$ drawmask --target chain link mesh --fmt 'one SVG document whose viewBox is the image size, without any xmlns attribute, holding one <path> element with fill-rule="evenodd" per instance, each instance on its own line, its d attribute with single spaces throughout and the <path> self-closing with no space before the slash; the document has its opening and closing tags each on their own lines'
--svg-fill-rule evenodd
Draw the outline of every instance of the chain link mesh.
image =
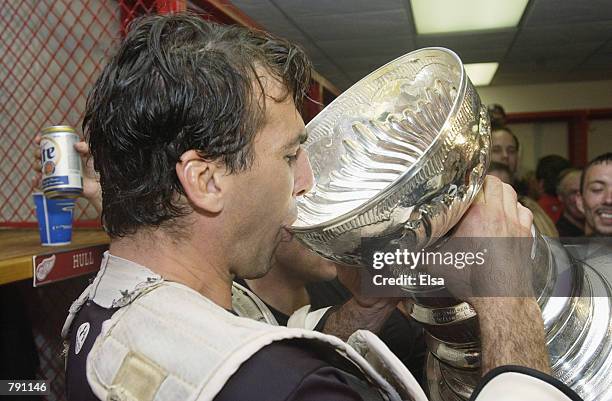
<svg viewBox="0 0 612 401">
<path fill-rule="evenodd" d="M 35 147 L 31 141 L 43 127 L 51 125 L 72 125 L 82 137 L 81 127 L 87 94 L 101 71 L 108 53 L 120 38 L 124 28 L 130 20 L 139 15 L 153 11 L 153 1 L 133 1 L 91 0 L 83 1 L 61 0 L 4 1 L 0 11 L 0 21 L 4 29 L 0 30 L 1 39 L 0 78 L 0 175 L 3 184 L 0 188 L 0 223 L 5 226 L 36 222 L 31 194 L 32 160 Z M 83 200 L 79 200 L 75 213 L 75 220 L 89 220 L 97 217 L 96 210 Z"/>
<path fill-rule="evenodd" d="M 17 227 L 36 223 L 31 186 L 33 154 L 35 150 L 32 140 L 43 127 L 51 125 L 72 125 L 82 137 L 81 127 L 87 95 L 104 65 L 109 53 L 123 34 L 128 22 L 137 16 L 154 11 L 154 1 L 106 0 L 24 0 L 3 2 L 0 8 L 0 21 L 4 29 L 0 30 L 0 170 L 0 225 Z M 33 334 L 40 363 L 38 377 L 50 381 L 51 395 L 42 398 L 48 401 L 64 401 L 64 361 L 60 355 L 63 348 L 60 333 L 69 305 L 85 287 L 86 279 L 79 278 L 38 289 L 25 290 L 24 298 L 28 301 Z M 75 212 L 76 221 L 98 218 L 95 209 L 84 200 L 79 200 Z M 22 282 L 16 284 L 26 288 L 32 284 Z"/>
</svg>

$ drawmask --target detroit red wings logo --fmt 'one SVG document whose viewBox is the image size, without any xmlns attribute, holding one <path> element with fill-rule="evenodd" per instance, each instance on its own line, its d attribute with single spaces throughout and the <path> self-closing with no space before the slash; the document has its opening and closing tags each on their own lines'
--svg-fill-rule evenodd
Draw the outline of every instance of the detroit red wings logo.
<svg viewBox="0 0 612 401">
<path fill-rule="evenodd" d="M 40 281 L 44 280 L 52 270 L 55 264 L 56 258 L 57 256 L 53 255 L 48 258 L 43 259 L 36 267 L 36 280 Z"/>
</svg>

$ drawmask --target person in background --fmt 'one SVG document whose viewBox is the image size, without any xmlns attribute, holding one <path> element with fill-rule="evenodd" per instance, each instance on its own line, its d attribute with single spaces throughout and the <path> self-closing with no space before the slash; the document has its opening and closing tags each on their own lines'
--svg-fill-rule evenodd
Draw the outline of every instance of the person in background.
<svg viewBox="0 0 612 401">
<path fill-rule="evenodd" d="M 520 203 L 531 211 L 533 215 L 533 222 L 535 226 L 541 234 L 550 237 L 559 237 L 559 234 L 554 224 L 550 218 L 538 204 L 536 201 L 526 196 L 519 195 L 517 199 Z M 489 166 L 488 174 L 498 177 L 503 182 L 512 185 L 512 173 L 507 165 L 498 162 L 492 161 Z"/>
<path fill-rule="evenodd" d="M 532 196 L 529 190 L 529 182 L 525 179 L 521 179 L 518 176 L 519 150 L 519 140 L 509 127 L 503 125 L 499 125 L 501 120 L 505 122 L 505 116 L 495 124 L 492 123 L 491 143 L 491 161 L 501 163 L 507 165 L 511 173 L 511 184 L 515 190 L 520 195 Z M 492 114 L 491 119 L 497 118 Z M 537 197 L 532 197 L 532 199 L 537 199 Z"/>
<path fill-rule="evenodd" d="M 507 165 L 496 161 L 490 161 L 489 168 L 487 172 L 488 175 L 492 175 L 498 178 L 503 182 L 507 184 L 512 185 L 512 173 Z"/>
<path fill-rule="evenodd" d="M 509 167 L 510 175 L 510 181 L 503 181 L 509 183 L 520 193 L 517 188 L 521 183 L 516 176 L 518 165 L 519 140 L 507 125 L 507 117 L 504 108 L 498 104 L 492 104 L 488 106 L 488 112 L 490 120 L 491 132 L 491 161 L 504 164 Z"/>
<path fill-rule="evenodd" d="M 512 182 L 514 182 L 518 164 L 519 140 L 508 127 L 500 127 L 492 130 L 491 137 L 492 144 L 491 145 L 491 161 L 501 163 L 507 165 L 511 174 Z"/>
<path fill-rule="evenodd" d="M 580 192 L 580 178 L 583 170 L 575 168 L 569 168 L 561 172 L 559 176 L 557 188 L 557 194 L 563 205 L 563 213 L 556 224 L 557 229 L 561 237 L 580 237 L 584 235 L 584 214 L 578 209 L 577 202 L 577 197 Z"/>
<path fill-rule="evenodd" d="M 580 183 L 580 192 L 577 197 L 576 202 L 578 210 L 585 214 L 585 235 L 592 236 L 608 237 L 612 236 L 612 152 L 608 152 L 595 158 L 587 164 L 582 173 Z"/>
<path fill-rule="evenodd" d="M 571 163 L 566 159 L 558 155 L 549 155 L 539 159 L 536 169 L 536 177 L 543 193 L 538 200 L 538 203 L 555 224 L 559 219 L 563 212 L 563 204 L 558 197 L 556 191 L 559 174 L 564 170 L 571 167 Z"/>
<path fill-rule="evenodd" d="M 524 188 L 524 192 L 520 192 L 534 200 L 539 199 L 542 194 L 542 191 L 536 177 L 534 170 L 527 170 L 523 175 Z"/>
<path fill-rule="evenodd" d="M 492 104 L 488 106 L 488 111 L 490 119 L 490 123 L 492 130 L 496 130 L 496 129 L 505 127 L 507 122 L 506 114 L 504 109 L 501 105 L 497 104 Z"/>
</svg>

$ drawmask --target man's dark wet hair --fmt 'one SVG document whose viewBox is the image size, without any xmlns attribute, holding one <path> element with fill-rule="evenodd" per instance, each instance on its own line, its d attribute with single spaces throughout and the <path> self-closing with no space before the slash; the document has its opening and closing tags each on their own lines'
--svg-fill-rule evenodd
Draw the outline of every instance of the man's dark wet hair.
<svg viewBox="0 0 612 401">
<path fill-rule="evenodd" d="M 552 196 L 556 196 L 557 195 L 556 191 L 559 173 L 568 168 L 572 167 L 570 162 L 564 157 L 557 155 L 549 155 L 539 159 L 536 169 L 536 178 L 539 180 L 543 180 L 543 188 L 545 193 Z"/>
<path fill-rule="evenodd" d="M 300 48 L 284 40 L 263 32 L 251 31 L 241 27 L 212 23 L 190 14 L 148 16 L 135 21 L 116 53 L 105 68 L 88 97 L 83 127 L 90 145 L 96 169 L 100 174 L 103 202 L 102 217 L 107 231 L 112 238 L 133 234 L 142 227 L 162 227 L 168 229 L 179 226 L 177 218 L 188 215 L 192 210 L 178 195 L 185 194 L 174 168 L 184 152 L 193 149 L 205 160 L 222 162 L 231 174 L 249 169 L 253 161 L 253 138 L 265 123 L 265 103 L 272 99 L 264 93 L 264 74 L 278 80 L 286 90 L 284 97 L 271 100 L 281 102 L 291 96 L 299 109 L 311 79 L 311 62 Z"/>
<path fill-rule="evenodd" d="M 587 172 L 592 166 L 600 164 L 605 164 L 612 163 L 612 152 L 607 152 L 592 159 L 585 167 L 582 172 L 580 182 L 580 193 L 584 195 L 584 189 L 585 179 Z"/>
</svg>

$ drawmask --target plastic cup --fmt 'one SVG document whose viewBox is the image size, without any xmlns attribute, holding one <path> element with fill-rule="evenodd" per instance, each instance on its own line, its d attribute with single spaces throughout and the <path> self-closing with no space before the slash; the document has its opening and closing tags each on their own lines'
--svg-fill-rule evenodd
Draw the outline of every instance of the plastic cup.
<svg viewBox="0 0 612 401">
<path fill-rule="evenodd" d="M 75 203 L 74 199 L 61 198 L 51 199 L 46 198 L 42 193 L 34 193 L 33 197 L 36 208 L 36 212 L 39 228 L 41 245 L 46 246 L 57 246 L 70 244 L 72 236 L 72 220 Z"/>
</svg>

